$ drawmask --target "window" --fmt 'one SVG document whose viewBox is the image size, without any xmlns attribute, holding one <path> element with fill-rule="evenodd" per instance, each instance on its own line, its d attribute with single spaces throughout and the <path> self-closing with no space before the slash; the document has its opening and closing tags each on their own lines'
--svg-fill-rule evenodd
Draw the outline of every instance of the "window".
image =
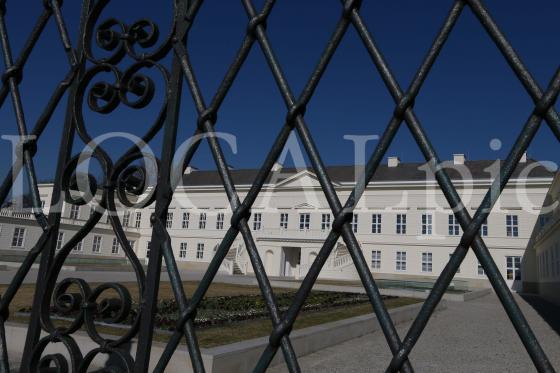
<svg viewBox="0 0 560 373">
<path fill-rule="evenodd" d="M 516 215 L 506 215 L 506 233 L 508 237 L 518 237 L 518 216 Z"/>
<path fill-rule="evenodd" d="M 134 250 L 135 242 L 134 240 L 130 240 L 128 241 L 130 248 Z"/>
<path fill-rule="evenodd" d="M 130 213 L 129 211 L 125 211 L 123 215 L 123 222 L 122 220 L 123 227 L 127 227 L 129 226 L 130 218 Z"/>
<path fill-rule="evenodd" d="M 136 228 L 140 228 L 141 227 L 141 223 L 142 213 L 140 212 L 136 212 L 135 221 L 135 226 Z"/>
<path fill-rule="evenodd" d="M 199 220 L 199 229 L 205 229 L 206 227 L 206 213 L 200 213 Z"/>
<path fill-rule="evenodd" d="M 539 256 L 539 274 L 542 279 L 544 276 L 544 271 L 542 263 L 543 263 L 542 254 L 542 252 Z"/>
<path fill-rule="evenodd" d="M 521 257 L 519 256 L 506 256 L 506 276 L 507 280 L 521 280 Z M 552 250 L 550 254 L 553 254 Z M 552 262 L 551 260 L 551 264 L 553 264 Z"/>
<path fill-rule="evenodd" d="M 543 258 L 543 274 L 544 278 L 547 278 L 548 276 L 548 267 L 547 252 L 543 252 L 542 256 Z"/>
<path fill-rule="evenodd" d="M 381 214 L 372 214 L 372 221 L 371 232 L 374 233 L 381 233 Z"/>
<path fill-rule="evenodd" d="M 546 279 L 547 278 L 549 277 L 549 264 L 548 251 L 545 251 L 543 254 L 544 273 Z"/>
<path fill-rule="evenodd" d="M 458 236 L 460 231 L 460 226 L 455 216 L 456 215 L 450 214 L 448 217 L 448 234 L 452 236 Z"/>
<path fill-rule="evenodd" d="M 558 247 L 556 247 L 556 267 L 557 275 L 560 275 L 560 248 Z"/>
<path fill-rule="evenodd" d="M 537 263 L 537 270 L 539 278 L 541 278 L 543 277 L 542 272 L 543 272 L 542 265 L 542 254 L 539 254 L 537 258 L 538 258 Z"/>
<path fill-rule="evenodd" d="M 480 233 L 481 237 L 485 237 L 488 236 L 488 222 L 486 218 L 481 226 Z"/>
<path fill-rule="evenodd" d="M 204 253 L 204 243 L 198 243 L 197 246 L 196 259 L 203 259 Z"/>
<path fill-rule="evenodd" d="M 432 253 L 430 252 L 423 252 L 422 255 L 422 272 L 432 272 Z"/>
<path fill-rule="evenodd" d="M 549 248 L 545 253 L 546 257 L 547 277 L 552 277 L 552 258 L 551 253 Z"/>
<path fill-rule="evenodd" d="M 554 276 L 554 278 L 557 274 L 555 266 L 556 260 L 556 254 L 554 250 L 553 252 L 553 248 L 550 249 L 551 255 L 551 264 L 552 276 Z"/>
<path fill-rule="evenodd" d="M 81 206 L 72 204 L 70 210 L 69 218 L 72 219 L 79 219 L 79 213 L 80 207 Z"/>
<path fill-rule="evenodd" d="M 326 214 L 322 214 L 321 226 L 321 230 L 325 231 L 326 230 L 330 230 L 331 226 L 331 215 L 327 213 Z"/>
<path fill-rule="evenodd" d="M 12 247 L 22 247 L 24 246 L 25 228 L 21 227 L 15 227 L 14 230 L 12 241 Z"/>
<path fill-rule="evenodd" d="M 182 242 L 180 243 L 179 258 L 184 259 L 186 258 L 187 254 L 187 244 L 186 242 Z"/>
<path fill-rule="evenodd" d="M 150 227 L 153 227 L 153 222 L 155 218 L 155 213 L 152 212 L 150 215 Z"/>
<path fill-rule="evenodd" d="M 45 200 L 41 200 L 41 208 L 44 209 L 45 207 Z"/>
<path fill-rule="evenodd" d="M 173 214 L 172 212 L 168 212 L 167 214 L 166 221 L 166 228 L 172 228 L 173 222 Z"/>
<path fill-rule="evenodd" d="M 262 224 L 262 213 L 255 213 L 253 216 L 253 230 L 261 230 Z"/>
<path fill-rule="evenodd" d="M 217 230 L 221 230 L 223 229 L 225 216 L 224 213 L 218 213 L 217 216 L 216 224 L 216 228 Z"/>
<path fill-rule="evenodd" d="M 432 214 L 422 214 L 422 220 L 421 218 L 422 228 L 422 232 L 421 230 L 422 235 L 431 235 L 432 233 L 432 224 L 433 218 Z"/>
<path fill-rule="evenodd" d="M 308 213 L 303 213 L 301 214 L 300 215 L 300 220 L 299 229 L 302 230 L 309 230 L 310 228 L 310 214 Z"/>
<path fill-rule="evenodd" d="M 554 255 L 554 251 L 552 251 L 552 248 L 549 248 L 548 251 L 550 254 L 550 277 L 552 277 L 556 276 L 555 271 L 556 273 L 556 268 L 554 268 L 554 261 L 555 263 Z M 510 267 L 509 259 L 506 257 L 507 266 L 505 267 Z M 508 280 L 512 280 L 509 277 L 509 272 L 508 275 Z"/>
<path fill-rule="evenodd" d="M 188 212 L 184 212 L 182 218 L 182 227 L 183 229 L 187 229 L 189 227 L 190 213 Z"/>
<path fill-rule="evenodd" d="M 288 227 L 288 213 L 281 213 L 280 216 L 280 228 L 286 230 Z"/>
<path fill-rule="evenodd" d="M 115 237 L 114 236 L 112 243 L 111 250 L 111 254 L 118 254 L 120 249 L 120 246 L 117 238 Z"/>
<path fill-rule="evenodd" d="M 75 247 L 74 245 L 73 251 L 82 251 L 83 242 L 81 241 L 77 243 Z"/>
<path fill-rule="evenodd" d="M 404 251 L 397 251 L 396 256 L 396 270 L 399 271 L 406 271 L 406 252 Z"/>
<path fill-rule="evenodd" d="M 548 256 L 546 251 L 542 253 L 543 261 L 543 274 L 544 278 L 547 278 L 548 276 Z"/>
<path fill-rule="evenodd" d="M 397 214 L 396 219 L 396 233 L 399 234 L 406 234 L 406 221 L 407 217 L 406 214 Z"/>
<path fill-rule="evenodd" d="M 456 273 L 460 273 L 461 271 L 460 265 L 457 269 Z M 453 254 L 451 252 L 449 255 L 449 256 L 450 261 Z"/>
<path fill-rule="evenodd" d="M 146 251 L 146 258 L 149 259 L 151 250 L 151 242 L 149 241 L 147 242 Z"/>
<path fill-rule="evenodd" d="M 477 271 L 478 275 L 485 275 L 485 273 L 484 269 L 479 261 L 477 261 Z"/>
<path fill-rule="evenodd" d="M 60 250 L 62 247 L 64 243 L 64 233 L 62 232 L 58 232 L 56 247 L 56 250 Z"/>
<path fill-rule="evenodd" d="M 543 277 L 546 278 L 548 277 L 548 267 L 547 252 L 543 252 L 542 254 L 543 262 Z"/>
<path fill-rule="evenodd" d="M 351 227 L 353 232 L 356 233 L 358 232 L 358 216 L 357 214 L 353 214 L 352 220 L 351 223 Z"/>
<path fill-rule="evenodd" d="M 92 252 L 95 253 L 99 253 L 101 252 L 101 248 L 102 236 L 96 235 L 93 238 L 92 248 Z"/>
<path fill-rule="evenodd" d="M 371 265 L 372 269 L 380 269 L 381 265 L 381 251 L 377 250 L 372 250 L 372 252 Z"/>
</svg>

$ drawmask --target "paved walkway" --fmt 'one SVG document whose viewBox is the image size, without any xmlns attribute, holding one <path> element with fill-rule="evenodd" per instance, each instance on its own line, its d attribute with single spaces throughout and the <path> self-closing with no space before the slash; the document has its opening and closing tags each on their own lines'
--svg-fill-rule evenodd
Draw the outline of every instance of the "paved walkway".
<svg viewBox="0 0 560 373">
<path fill-rule="evenodd" d="M 416 372 L 531 372 L 536 371 L 531 361 L 496 296 L 492 294 L 469 302 L 447 302 L 448 309 L 434 315 L 422 335 L 411 355 L 411 361 Z M 298 359 L 303 372 L 383 372 L 391 356 L 382 332 L 376 332 Z M 528 297 L 526 301 L 516 294 L 516 299 L 556 370 L 560 370 L 560 308 L 542 301 L 538 298 Z M 410 323 L 396 326 L 401 337 L 405 335 Z M 287 371 L 282 365 L 268 370 L 275 373 Z M 528 302 L 534 304 L 534 308 Z"/>
<path fill-rule="evenodd" d="M 113 282 L 132 282 L 136 281 L 136 277 L 133 271 L 123 271 L 119 272 L 109 271 L 72 271 L 62 270 L 58 277 L 58 281 L 68 277 L 79 277 L 91 283 L 97 283 L 110 281 Z M 215 280 L 218 282 L 230 282 L 249 285 L 253 283 L 254 278 L 252 277 L 217 274 Z M 204 271 L 180 270 L 181 278 L 185 281 L 197 281 L 201 279 L 204 274 Z M 0 284 L 9 284 L 17 271 L 10 269 L 0 271 Z M 36 283 L 37 269 L 31 269 L 25 279 L 24 283 Z M 161 281 L 170 281 L 166 271 L 161 272 Z"/>
<path fill-rule="evenodd" d="M 492 294 L 469 302 L 447 302 L 448 308 L 434 315 L 411 354 L 411 360 L 416 372 L 531 372 L 535 370 L 524 348 L 496 296 Z M 384 371 L 391 355 L 382 333 L 378 332 L 317 352 L 299 359 L 303 372 L 372 372 Z M 560 307 L 554 306 L 536 297 L 529 296 L 524 299 L 515 294 L 518 302 L 554 367 L 560 371 Z M 129 272 L 86 271 L 62 271 L 58 279 L 78 276 L 90 282 L 121 281 L 134 281 L 134 274 Z M 254 284 L 255 277 L 218 275 L 215 281 L 243 284 Z M 198 281 L 204 272 L 182 271 L 181 275 L 184 280 Z M 0 284 L 10 283 L 15 271 L 0 271 Z M 400 335 L 404 337 L 411 323 L 396 326 Z M 35 282 L 36 270 L 31 270 L 25 282 Z M 270 368 L 270 372 L 285 372 L 284 366 Z M 168 281 L 165 271 L 162 275 L 162 281 Z"/>
</svg>

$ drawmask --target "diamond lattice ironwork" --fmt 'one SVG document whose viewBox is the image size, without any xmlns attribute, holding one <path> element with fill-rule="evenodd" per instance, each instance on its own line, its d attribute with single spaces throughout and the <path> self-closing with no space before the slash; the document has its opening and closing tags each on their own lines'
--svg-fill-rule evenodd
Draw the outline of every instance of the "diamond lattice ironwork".
<svg viewBox="0 0 560 373">
<path fill-rule="evenodd" d="M 103 19 L 108 0 L 83 0 L 78 41 L 73 44 L 68 34 L 60 0 L 43 0 L 44 9 L 17 58 L 13 59 L 6 21 L 10 3 L 0 1 L 0 39 L 5 64 L 0 92 L 0 106 L 10 96 L 21 141 L 19 154 L 0 188 L 0 202 L 4 202 L 11 191 L 14 176 L 24 171 L 30 183 L 34 217 L 44 232 L 22 264 L 0 301 L 1 371 L 10 371 L 4 327 L 10 304 L 35 260 L 40 256 L 40 265 L 22 366 L 22 371 L 36 371 L 53 367 L 60 371 L 85 371 L 98 354 L 115 355 L 129 371 L 148 371 L 161 267 L 164 259 L 181 315 L 177 326 L 156 366 L 155 371 L 164 371 L 181 340 L 185 336 L 194 371 L 205 371 L 193 321 L 197 310 L 228 251 L 239 234 L 244 242 L 273 325 L 268 345 L 255 365 L 255 371 L 265 371 L 280 348 L 290 371 L 299 372 L 298 361 L 290 340 L 290 331 L 322 268 L 340 237 L 345 242 L 393 355 L 386 371 L 413 372 L 413 363 L 408 357 L 469 249 L 473 249 L 536 368 L 544 373 L 554 371 L 513 297 L 478 232 L 511 175 L 544 120 L 560 141 L 560 118 L 553 107 L 560 90 L 560 69 L 556 71 L 547 90 L 540 88 L 480 0 L 454 1 L 439 31 L 408 88 L 401 88 L 362 18 L 359 0 L 341 1 L 341 14 L 330 38 L 304 88 L 297 98 L 292 91 L 267 35 L 266 24 L 276 1 L 268 0 L 259 12 L 250 0 L 241 0 L 248 19 L 246 34 L 236 55 L 210 103 L 206 104 L 190 59 L 188 36 L 203 0 L 174 0 L 173 24 L 169 35 L 160 40 L 157 25 L 145 18 L 129 25 L 113 18 Z M 500 173 L 473 217 L 465 208 L 445 169 L 439 167 L 439 158 L 414 111 L 414 102 L 465 6 L 471 9 L 534 102 L 534 106 L 506 160 Z M 439 185 L 464 232 L 459 244 L 439 277 L 404 339 L 399 337 L 350 225 L 353 211 L 403 122 L 407 126 L 432 169 Z M 339 200 L 305 120 L 306 108 L 341 41 L 350 26 L 356 30 L 375 67 L 395 102 L 395 109 L 377 146 L 348 199 L 343 203 Z M 292 131 L 296 132 L 303 144 L 335 219 L 330 231 L 287 312 L 280 311 L 248 223 L 252 207 Z M 195 128 L 194 142 L 185 155 L 181 168 L 187 169 L 201 141 L 207 141 L 233 212 L 230 225 L 198 287 L 189 299 L 184 290 L 165 223 L 168 207 L 178 180 L 173 180 L 173 160 L 179 126 Z M 249 53 L 256 44 L 262 51 L 286 107 L 286 119 L 244 200 L 239 198 L 215 129 L 220 108 Z M 119 297 L 113 322 L 120 322 L 131 313 L 131 296 L 122 284 L 107 283 L 92 289 L 86 281 L 78 278 L 57 282 L 57 277 L 72 248 L 96 226 L 105 211 L 109 212 L 111 225 L 135 272 L 141 296 L 140 307 L 130 329 L 115 341 L 101 336 L 94 322 L 101 294 L 108 290 L 116 291 Z M 72 192 L 74 184 L 79 183 L 78 167 L 85 159 L 71 152 L 76 135 L 92 148 L 87 157 L 96 159 L 103 168 L 104 182 L 99 186 L 88 177 L 88 184 L 95 184 L 98 208 L 78 231 L 58 252 L 54 249 L 62 215 L 53 208 L 46 216 L 42 211 L 33 161 L 38 141 L 66 93 L 68 98 L 51 204 L 59 207 L 63 201 L 77 205 L 88 203 L 87 199 Z M 136 109 L 145 107 L 154 97 L 154 84 L 142 69 L 150 69 L 160 73 L 166 84 L 163 107 L 152 127 L 116 162 L 88 134 L 82 112 L 85 107 L 99 114 L 108 115 L 120 104 Z M 68 61 L 68 71 L 30 131 L 19 89 L 31 53 L 50 20 L 55 23 Z M 145 272 L 129 242 L 116 211 L 118 205 L 141 207 L 154 203 L 155 207 L 149 266 Z M 151 140 L 161 132 L 165 145 L 158 160 L 158 182 L 150 197 L 138 203 L 128 200 L 127 193 L 138 193 L 138 174 L 144 186 L 147 172 L 133 163 L 144 155 L 142 144 Z M 56 300 L 72 286 L 77 287 L 80 293 L 74 306 L 80 311 L 70 326 L 56 327 L 51 318 L 51 299 L 56 307 L 65 307 Z M 198 115 L 197 124 L 179 122 L 183 84 L 192 95 Z M 98 347 L 83 355 L 72 336 L 82 325 Z M 49 344 L 62 342 L 72 359 L 43 353 Z M 139 339 L 135 353 L 128 353 L 122 347 L 134 338 Z M 113 74 L 115 82 L 95 81 L 101 73 Z M 97 58 L 93 49 L 104 49 L 110 56 Z M 133 63 L 121 71 L 125 57 Z M 170 69 L 163 65 L 171 59 Z"/>
</svg>

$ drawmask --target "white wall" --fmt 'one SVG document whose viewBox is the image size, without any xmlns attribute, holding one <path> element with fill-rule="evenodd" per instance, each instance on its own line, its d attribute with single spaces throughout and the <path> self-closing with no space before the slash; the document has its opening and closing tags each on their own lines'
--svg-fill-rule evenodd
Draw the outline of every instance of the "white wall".
<svg viewBox="0 0 560 373">
<path fill-rule="evenodd" d="M 461 236 L 448 236 L 448 215 L 452 213 L 439 188 L 415 183 L 385 184 L 371 183 L 354 212 L 359 215 L 357 238 L 361 245 L 365 259 L 370 263 L 372 250 L 382 250 L 382 269 L 374 271 L 381 276 L 415 276 L 425 278 L 435 278 L 446 264 Z M 302 247 L 301 265 L 307 265 L 310 252 L 318 253 L 328 232 L 321 230 L 321 214 L 330 212 L 325 198 L 316 181 L 306 173 L 299 177 L 280 186 L 266 186 L 257 199 L 252 212 L 262 214 L 262 229 L 253 233 L 261 257 L 271 275 L 280 275 L 282 246 Z M 172 239 L 173 249 L 178 262 L 196 262 L 207 263 L 212 259 L 214 248 L 221 240 L 230 225 L 231 213 L 223 188 L 209 187 L 178 187 L 168 211 L 173 213 L 173 222 L 168 231 Z M 519 198 L 515 180 L 510 182 L 488 220 L 488 236 L 484 238 L 500 270 L 505 274 L 505 257 L 509 255 L 523 256 L 536 222 L 538 210 L 544 201 L 551 179 L 530 182 L 525 197 Z M 141 259 L 145 258 L 147 245 L 151 238 L 150 217 L 154 210 L 153 206 L 141 210 L 131 210 L 129 226 L 124 229 L 135 242 L 135 251 Z M 480 182 L 473 187 L 463 188 L 459 184 L 459 192 L 465 199 L 469 212 L 473 215 L 489 187 L 489 182 Z M 457 278 L 477 280 L 486 278 L 477 274 L 477 262 L 471 250 L 465 259 Z M 2 231 L 0 235 L 0 248 L 9 248 L 14 226 L 31 222 L 14 221 L 2 216 Z M 96 232 L 103 235 L 103 256 L 110 256 L 110 244 L 114 235 L 104 216 L 96 228 Z M 79 222 L 63 219 L 63 230 L 67 230 L 66 239 L 89 218 L 89 206 L 82 206 Z M 505 219 L 508 214 L 517 215 L 519 220 L 519 237 L 507 237 Z M 421 216 L 425 213 L 433 214 L 433 235 L 421 235 Z M 433 268 L 432 274 L 421 272 L 421 252 L 432 252 Z M 407 252 L 407 271 L 397 271 L 395 267 L 396 250 Z M 371 234 L 371 213 L 382 214 L 382 234 Z M 407 214 L 406 234 L 396 234 L 396 214 Z M 303 212 L 311 215 L 310 230 L 299 230 L 299 216 Z M 29 229 L 25 247 L 29 249 L 40 233 L 37 228 Z M 345 201 L 353 185 L 338 185 L 337 190 L 341 201 Z M 289 213 L 288 230 L 280 229 L 280 213 Z M 42 199 L 50 200 L 51 185 L 45 185 L 40 188 Z M 83 255 L 91 255 L 91 233 L 84 242 Z M 201 212 L 207 213 L 206 229 L 199 229 L 199 217 Z M 223 229 L 216 229 L 217 213 L 225 213 Z M 187 258 L 179 258 L 180 242 L 187 242 Z M 204 258 L 196 258 L 197 243 L 205 243 Z M 188 229 L 182 229 L 182 216 L 184 212 L 190 212 Z M 137 211 L 142 212 L 141 228 L 135 228 L 135 215 Z M 250 186 L 237 186 L 242 201 Z M 62 216 L 67 217 L 70 209 L 66 205 Z M 248 225 L 253 229 L 253 216 Z M 269 251 L 273 253 L 267 261 L 266 256 Z"/>
</svg>

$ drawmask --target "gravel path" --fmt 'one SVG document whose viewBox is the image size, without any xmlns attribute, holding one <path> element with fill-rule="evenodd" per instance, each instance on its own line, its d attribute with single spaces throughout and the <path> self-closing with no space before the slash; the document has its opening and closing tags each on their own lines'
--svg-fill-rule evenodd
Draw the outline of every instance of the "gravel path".
<svg viewBox="0 0 560 373">
<path fill-rule="evenodd" d="M 496 296 L 492 294 L 469 302 L 447 302 L 448 309 L 434 315 L 422 335 L 411 355 L 411 361 L 416 372 L 532 372 L 536 370 Z M 304 357 L 299 360 L 303 372 L 383 372 L 390 360 L 391 355 L 382 333 L 376 332 Z M 516 299 L 556 370 L 560 370 L 560 308 L 545 302 L 535 297 L 526 297 L 527 301 L 516 295 Z M 401 337 L 405 335 L 410 323 L 396 326 Z M 284 366 L 275 366 L 268 371 L 273 372 L 282 372 L 286 371 Z"/>
</svg>

